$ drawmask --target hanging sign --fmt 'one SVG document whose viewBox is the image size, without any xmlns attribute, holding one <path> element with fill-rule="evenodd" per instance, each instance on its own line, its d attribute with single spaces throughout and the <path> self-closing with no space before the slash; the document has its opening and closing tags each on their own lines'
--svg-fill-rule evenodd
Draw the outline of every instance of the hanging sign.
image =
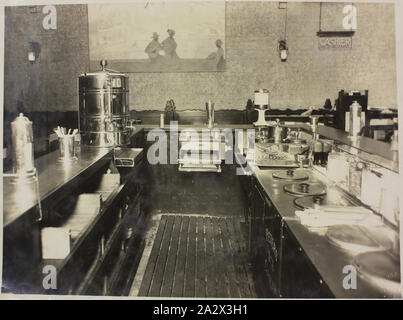
<svg viewBox="0 0 403 320">
<path fill-rule="evenodd" d="M 352 37 L 320 37 L 318 40 L 319 49 L 352 49 Z"/>
</svg>

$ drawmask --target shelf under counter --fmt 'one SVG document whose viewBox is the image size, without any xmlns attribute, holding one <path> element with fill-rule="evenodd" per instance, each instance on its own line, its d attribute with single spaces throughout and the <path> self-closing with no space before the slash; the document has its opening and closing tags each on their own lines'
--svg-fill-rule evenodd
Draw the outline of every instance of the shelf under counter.
<svg viewBox="0 0 403 320">
<path fill-rule="evenodd" d="M 121 202 L 126 184 L 122 184 L 116 189 L 111 194 L 103 204 L 99 212 L 87 223 L 81 227 L 81 231 L 72 243 L 70 253 L 63 259 L 42 259 L 37 269 L 32 274 L 32 279 L 38 278 L 38 276 L 46 265 L 53 265 L 56 269 L 57 273 L 62 279 L 67 277 L 70 281 L 66 284 L 65 278 L 63 283 L 56 293 L 79 294 L 84 294 L 93 279 L 111 250 L 111 246 L 116 246 L 115 242 L 123 229 L 124 222 L 128 220 L 128 215 L 118 216 L 116 213 L 113 218 L 110 211 L 119 203 Z M 74 290 L 70 290 L 70 286 L 74 288 L 74 281 L 80 279 L 69 279 L 78 275 L 70 271 L 74 269 L 79 270 L 81 266 L 89 264 L 82 269 L 87 269 L 86 273 L 81 275 L 83 278 Z M 108 238 L 105 238 L 100 231 L 106 222 L 110 222 L 107 225 L 115 224 L 112 229 Z M 39 291 L 43 294 L 51 294 L 47 289 Z M 91 247 L 96 248 L 94 251 L 88 250 L 87 244 L 91 244 Z M 134 203 L 139 200 L 138 194 L 133 201 Z M 99 239 L 103 238 L 103 242 L 102 246 Z M 40 282 L 36 285 L 40 289 Z M 103 248 L 104 252 L 101 252 L 101 245 Z"/>
<path fill-rule="evenodd" d="M 133 165 L 128 168 L 122 168 L 120 184 L 102 201 L 99 212 L 91 217 L 86 223 L 82 225 L 79 233 L 72 244 L 69 254 L 63 259 L 43 259 L 37 269 L 32 276 L 33 279 L 37 278 L 44 266 L 51 264 L 55 265 L 60 283 L 55 294 L 74 294 L 83 295 L 87 294 L 104 295 L 109 293 L 111 289 L 101 287 L 104 285 L 103 274 L 106 267 L 117 264 L 113 269 L 111 276 L 110 286 L 115 286 L 120 281 L 122 266 L 127 259 L 128 252 L 118 253 L 120 244 L 128 227 L 136 229 L 135 234 L 137 246 L 141 247 L 142 242 L 139 238 L 140 234 L 137 230 L 142 225 L 142 218 L 140 205 L 142 190 L 141 186 L 136 183 L 136 174 L 141 168 L 143 157 L 143 149 L 130 149 Z M 91 194 L 99 194 L 99 190 L 95 187 L 97 178 L 91 183 Z M 49 290 L 40 290 L 44 294 L 50 294 Z M 107 173 L 102 177 L 114 176 Z M 103 198 L 104 194 L 101 192 Z"/>
<path fill-rule="evenodd" d="M 36 221 L 37 199 L 27 204 L 17 215 L 9 216 L 3 232 L 5 249 L 3 259 L 3 291 L 17 293 L 37 293 L 52 294 L 69 293 L 69 280 L 80 281 L 87 271 L 83 271 L 89 264 L 98 262 L 97 250 L 101 238 L 105 239 L 105 245 L 117 247 L 124 236 L 126 228 L 137 226 L 142 221 L 139 217 L 141 210 L 139 196 L 142 192 L 142 188 L 136 178 L 137 172 L 141 171 L 141 165 L 143 158 L 143 149 L 133 149 L 131 155 L 134 167 L 128 168 L 119 168 L 120 180 L 113 179 L 114 173 L 105 173 L 114 156 L 113 149 L 88 147 L 78 149 L 77 158 L 69 167 L 58 161 L 59 151 L 53 152 L 38 159 L 35 164 L 39 174 L 39 186 L 43 217 L 42 222 Z M 41 230 L 45 227 L 70 229 L 70 248 L 66 257 L 62 259 L 46 259 L 41 256 Z M 101 201 L 99 209 L 92 213 L 87 214 L 80 210 L 68 214 L 73 207 L 78 208 L 78 196 L 92 195 Z M 57 290 L 43 288 L 42 281 L 46 275 L 44 267 L 52 265 L 57 271 Z M 114 268 L 113 282 L 123 283 L 119 272 L 123 267 Z M 140 233 L 137 232 L 135 244 L 141 246 Z M 23 199 L 21 193 L 13 196 L 17 203 Z M 83 199 L 80 207 L 86 207 L 87 200 Z M 127 264 L 124 255 L 119 264 Z M 138 250 L 131 250 L 130 256 L 136 255 Z M 111 263 L 108 259 L 102 258 L 107 265 Z M 116 182 L 119 183 L 112 189 L 108 188 Z M 78 290 L 76 285 L 72 294 Z M 62 217 L 61 223 L 56 222 Z"/>
<path fill-rule="evenodd" d="M 34 164 L 38 174 L 39 194 L 40 200 L 43 201 L 51 195 L 66 186 L 75 182 L 75 180 L 83 175 L 89 175 L 99 169 L 112 159 L 112 148 L 107 148 L 79 147 L 76 152 L 77 160 L 67 163 L 59 161 L 59 150 L 47 154 L 37 159 Z M 17 219 L 22 215 L 37 206 L 38 202 L 36 190 L 37 184 L 33 182 L 29 183 L 15 183 L 12 181 L 13 177 L 9 176 L 10 172 L 6 172 L 3 178 L 3 227 L 7 226 Z"/>
</svg>

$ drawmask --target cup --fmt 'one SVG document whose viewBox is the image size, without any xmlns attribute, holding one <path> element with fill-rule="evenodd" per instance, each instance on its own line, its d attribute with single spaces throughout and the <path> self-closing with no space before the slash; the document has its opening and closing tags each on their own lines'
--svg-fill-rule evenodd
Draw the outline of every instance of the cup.
<svg viewBox="0 0 403 320">
<path fill-rule="evenodd" d="M 76 160 L 75 153 L 74 135 L 65 135 L 60 137 L 59 138 L 60 159 L 60 160 L 67 161 Z"/>
</svg>

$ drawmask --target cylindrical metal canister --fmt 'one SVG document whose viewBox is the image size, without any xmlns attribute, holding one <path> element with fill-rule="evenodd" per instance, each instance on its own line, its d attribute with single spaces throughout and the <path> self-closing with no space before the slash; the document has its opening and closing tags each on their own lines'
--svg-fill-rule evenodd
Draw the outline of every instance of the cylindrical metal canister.
<svg viewBox="0 0 403 320">
<path fill-rule="evenodd" d="M 18 174 L 31 174 L 35 172 L 34 164 L 33 141 L 33 137 L 32 122 L 26 117 L 21 113 L 11 124 L 12 140 L 12 149 L 13 169 L 13 173 Z"/>
<path fill-rule="evenodd" d="M 281 143 L 286 137 L 286 128 L 281 125 L 279 119 L 276 119 L 276 125 L 273 127 L 271 127 L 273 131 L 272 132 L 272 136 L 274 140 L 274 143 Z"/>
<path fill-rule="evenodd" d="M 103 69 L 98 72 L 82 74 L 78 79 L 79 97 L 79 121 L 81 138 L 82 144 L 92 146 L 105 147 L 126 145 L 130 143 L 130 133 L 131 129 L 126 126 L 129 119 L 129 81 L 128 76 L 120 73 L 104 69 L 106 64 L 102 64 Z"/>
<path fill-rule="evenodd" d="M 75 158 L 75 147 L 74 143 L 75 143 L 74 139 L 75 139 L 74 135 L 63 135 L 65 136 L 59 137 L 59 141 L 60 159 L 58 160 L 63 160 L 67 161 L 72 160 Z"/>
<path fill-rule="evenodd" d="M 352 137 L 357 137 L 359 133 L 361 130 L 361 118 L 362 108 L 360 104 L 356 101 L 354 101 L 350 107 L 350 111 L 349 120 L 350 121 L 349 126 L 349 135 Z"/>
</svg>

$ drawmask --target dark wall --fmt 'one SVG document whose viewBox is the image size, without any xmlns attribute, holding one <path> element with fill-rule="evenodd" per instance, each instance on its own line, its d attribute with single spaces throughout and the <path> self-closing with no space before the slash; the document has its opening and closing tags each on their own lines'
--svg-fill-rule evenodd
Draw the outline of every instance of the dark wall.
<svg viewBox="0 0 403 320">
<path fill-rule="evenodd" d="M 57 30 L 45 30 L 41 24 L 46 15 L 42 12 L 43 6 L 26 7 L 5 7 L 5 53 L 4 100 L 5 110 L 12 113 L 22 110 L 27 111 L 56 111 L 77 110 L 77 76 L 89 70 L 87 5 L 57 5 Z M 37 42 L 40 48 L 39 59 L 32 65 L 28 60 L 29 41 Z"/>
<path fill-rule="evenodd" d="M 340 89 L 369 89 L 369 106 L 396 108 L 396 67 L 394 18 L 394 5 L 386 3 L 356 3 L 358 18 L 357 30 L 353 37 L 353 48 L 349 50 L 319 50 L 317 32 L 319 28 L 319 3 L 288 3 L 287 20 L 287 41 L 289 48 L 288 62 L 281 62 L 278 56 L 278 41 L 283 36 L 286 10 L 278 8 L 278 2 L 228 2 L 226 8 L 226 48 L 227 70 L 223 72 L 185 73 L 130 73 L 130 101 L 132 110 L 164 109 L 167 99 L 174 99 L 177 109 L 204 109 L 205 100 L 213 99 L 216 109 L 243 109 L 255 89 L 263 87 L 271 90 L 271 105 L 275 108 L 306 108 L 310 106 L 322 107 L 327 97 L 334 101 Z M 19 106 L 29 110 L 47 110 L 52 111 L 77 110 L 77 76 L 89 69 L 88 17 L 86 5 L 59 5 L 57 9 L 57 30 L 44 30 L 42 26 L 43 17 L 42 6 L 35 7 L 37 12 L 29 7 L 7 7 L 5 14 L 5 110 L 15 112 Z M 32 65 L 28 62 L 27 55 L 29 41 L 39 42 L 41 49 L 39 60 Z M 340 19 L 340 5 L 335 8 L 326 8 L 327 19 Z"/>
</svg>

